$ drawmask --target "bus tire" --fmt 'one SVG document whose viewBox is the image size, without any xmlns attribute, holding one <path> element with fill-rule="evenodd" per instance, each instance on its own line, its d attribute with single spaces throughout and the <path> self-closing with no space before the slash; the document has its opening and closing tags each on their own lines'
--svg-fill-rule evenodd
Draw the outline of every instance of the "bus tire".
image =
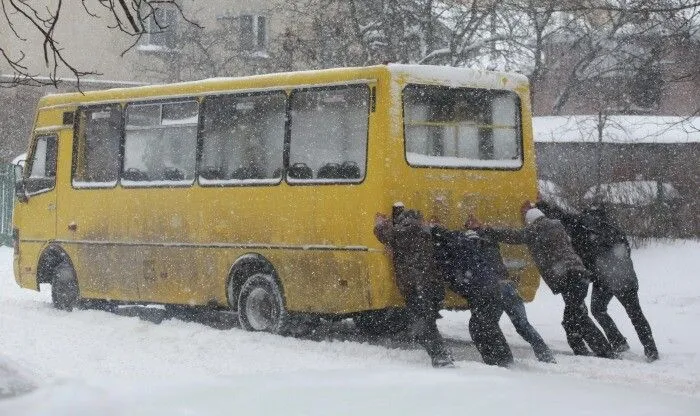
<svg viewBox="0 0 700 416">
<path fill-rule="evenodd" d="M 55 308 L 62 310 L 71 311 L 75 307 L 77 307 L 80 299 L 78 282 L 73 268 L 68 261 L 63 261 L 54 267 L 51 280 L 51 287 L 52 301 Z"/>
<path fill-rule="evenodd" d="M 389 335 L 395 334 L 407 328 L 410 320 L 406 309 L 392 308 L 380 310 L 367 311 L 353 317 L 354 324 L 359 331 L 366 335 L 372 336 Z"/>
<path fill-rule="evenodd" d="M 248 331 L 267 332 L 275 334 L 286 335 L 290 328 L 290 317 L 285 306 L 282 291 L 276 280 L 271 274 L 257 273 L 249 277 L 242 286 L 238 299 L 238 316 L 241 327 Z"/>
</svg>

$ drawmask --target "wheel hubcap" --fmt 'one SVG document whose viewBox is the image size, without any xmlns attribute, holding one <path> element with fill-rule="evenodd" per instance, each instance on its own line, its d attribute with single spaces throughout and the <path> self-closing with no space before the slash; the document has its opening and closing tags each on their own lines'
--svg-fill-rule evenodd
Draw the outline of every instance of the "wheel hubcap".
<svg viewBox="0 0 700 416">
<path fill-rule="evenodd" d="M 250 293 L 246 301 L 245 310 L 246 316 L 251 327 L 257 331 L 265 331 L 273 328 L 279 316 L 279 311 L 272 295 L 267 291 L 262 288 L 255 288 Z"/>
</svg>

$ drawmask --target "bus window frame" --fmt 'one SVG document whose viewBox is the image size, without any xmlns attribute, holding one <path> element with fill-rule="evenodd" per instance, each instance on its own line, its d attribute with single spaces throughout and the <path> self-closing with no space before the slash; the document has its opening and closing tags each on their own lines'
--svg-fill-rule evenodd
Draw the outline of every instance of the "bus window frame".
<svg viewBox="0 0 700 416">
<path fill-rule="evenodd" d="M 22 180 L 24 183 L 26 196 L 30 197 L 54 191 L 55 190 L 59 171 L 58 162 L 58 146 L 59 132 L 42 132 L 33 136 L 31 150 L 28 155 L 26 165 L 23 169 Z M 37 178 L 32 178 L 31 175 L 36 154 L 38 141 L 43 138 L 49 138 L 54 137 L 54 154 L 55 172 L 53 177 Z M 52 186 L 47 188 L 43 188 L 33 192 L 28 191 L 27 186 L 27 182 L 33 179 L 38 180 L 42 179 L 46 180 L 53 179 Z M 47 140 L 47 155 L 44 157 L 48 156 L 49 145 Z"/>
<path fill-rule="evenodd" d="M 405 162 L 410 168 L 417 169 L 437 169 L 460 170 L 513 171 L 513 172 L 522 170 L 526 164 L 524 143 L 523 114 L 522 101 L 519 94 L 515 90 L 491 88 L 465 87 L 452 87 L 445 85 L 437 84 L 439 85 L 416 83 L 410 83 L 405 85 L 401 92 L 400 100 L 402 119 L 403 151 L 403 157 Z M 521 161 L 520 166 L 514 167 L 510 167 L 504 166 L 500 167 L 496 166 L 455 166 L 433 165 L 415 165 L 410 163 L 407 156 L 406 129 L 405 100 L 404 91 L 408 88 L 413 86 L 424 87 L 431 87 L 449 90 L 454 89 L 479 90 L 509 92 L 516 98 L 517 110 L 517 124 L 519 136 L 519 144 Z"/>
<path fill-rule="evenodd" d="M 125 102 L 122 106 L 122 132 L 120 148 L 120 167 L 118 181 L 119 186 L 125 189 L 146 189 L 169 188 L 185 188 L 192 187 L 197 181 L 198 174 L 196 154 L 199 143 L 199 134 L 201 122 L 201 116 L 202 96 L 179 96 L 177 97 L 161 97 L 153 99 L 145 99 Z M 196 102 L 198 106 L 197 124 L 195 130 L 195 156 L 194 179 L 185 181 L 169 181 L 165 180 L 151 181 L 144 181 L 143 185 L 130 183 L 124 184 L 123 179 L 125 158 L 126 142 L 126 128 L 128 107 L 134 105 L 142 105 L 161 104 L 161 123 L 162 121 L 162 105 L 183 102 Z"/>
<path fill-rule="evenodd" d="M 109 102 L 107 103 L 79 105 L 74 113 L 73 130 L 73 137 L 71 161 L 71 174 L 70 183 L 71 189 L 76 190 L 105 189 L 114 189 L 118 187 L 123 163 L 125 120 L 125 107 L 123 103 L 119 102 Z M 119 165 L 119 169 L 117 177 L 113 184 L 111 181 L 108 185 L 103 182 L 79 182 L 86 184 L 76 186 L 76 181 L 75 176 L 77 169 L 79 154 L 79 146 L 80 140 L 79 136 L 81 127 L 80 122 L 81 117 L 85 109 L 103 108 L 108 108 L 111 107 L 118 107 L 120 110 L 120 125 L 119 150 L 118 159 Z"/>
<path fill-rule="evenodd" d="M 198 186 L 206 188 L 251 187 L 264 186 L 272 187 L 280 185 L 286 176 L 287 168 L 285 155 L 287 151 L 286 147 L 290 115 L 289 110 L 290 96 L 285 89 L 267 89 L 265 90 L 252 90 L 240 92 L 233 91 L 229 92 L 203 96 L 200 104 L 199 121 L 197 136 L 197 147 L 196 170 L 195 180 Z M 204 183 L 200 181 L 201 175 L 202 161 L 204 146 L 204 115 L 209 99 L 213 98 L 238 97 L 247 97 L 271 95 L 278 95 L 280 94 L 284 96 L 284 125 L 282 137 L 282 172 L 279 178 L 250 179 L 240 180 L 223 179 L 221 180 L 212 180 L 216 183 Z"/>
<path fill-rule="evenodd" d="M 374 93 L 376 87 L 372 83 L 366 82 L 337 84 L 331 85 L 306 86 L 299 88 L 294 88 L 290 90 L 288 98 L 288 108 L 285 144 L 285 153 L 283 178 L 286 183 L 291 186 L 330 185 L 359 185 L 363 184 L 367 177 L 367 171 L 369 155 L 369 143 L 371 114 L 376 111 L 376 107 Z M 364 144 L 365 155 L 363 175 L 359 180 L 351 179 L 341 179 L 337 178 L 321 179 L 314 178 L 308 179 L 295 179 L 289 180 L 288 172 L 290 163 L 291 141 L 291 132 L 293 122 L 291 109 L 293 94 L 300 92 L 324 90 L 332 90 L 352 88 L 359 88 L 363 87 L 367 89 L 367 115 L 366 113 L 367 126 Z"/>
</svg>

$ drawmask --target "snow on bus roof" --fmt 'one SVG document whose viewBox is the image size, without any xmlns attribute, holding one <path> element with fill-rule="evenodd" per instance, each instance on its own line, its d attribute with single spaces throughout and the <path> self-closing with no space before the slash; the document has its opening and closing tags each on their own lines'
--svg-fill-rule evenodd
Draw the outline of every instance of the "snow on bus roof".
<svg viewBox="0 0 700 416">
<path fill-rule="evenodd" d="M 316 74 L 355 74 L 362 76 L 363 71 L 373 71 L 384 69 L 408 82 L 445 85 L 459 87 L 465 86 L 498 89 L 514 89 L 527 83 L 527 78 L 519 74 L 471 69 L 470 68 L 426 65 L 387 64 L 361 67 L 347 67 L 253 75 L 240 77 L 218 77 L 168 84 L 157 84 L 89 91 L 83 92 L 48 94 L 40 100 L 40 106 L 44 107 L 71 102 L 99 101 L 101 96 L 108 100 L 131 97 L 139 91 L 159 91 L 166 95 L 173 95 L 164 89 L 182 88 L 187 87 L 189 92 L 182 94 L 190 97 L 194 90 L 216 88 L 216 84 L 234 81 L 254 80 L 258 81 L 275 80 L 279 82 L 272 85 L 254 87 L 255 90 L 275 89 L 284 84 L 285 77 L 296 87 L 307 85 L 298 83 L 304 77 Z M 343 85 L 355 82 L 366 82 L 366 79 L 347 80 L 341 76 L 336 84 Z M 326 78 L 324 85 L 334 84 Z M 318 84 L 310 82 L 309 86 Z"/>
<path fill-rule="evenodd" d="M 456 87 L 467 86 L 474 86 L 486 88 L 501 89 L 514 89 L 528 82 L 527 77 L 521 74 L 481 70 L 459 67 L 424 65 L 396 64 L 389 64 L 388 67 L 391 72 L 396 75 L 403 75 L 408 77 L 407 82 L 428 83 L 438 83 Z"/>
<path fill-rule="evenodd" d="M 693 143 L 700 142 L 700 117 L 652 116 L 638 116 L 614 115 L 608 117 L 603 134 L 603 141 L 607 143 Z M 598 116 L 592 115 L 576 115 L 574 116 L 549 116 L 533 118 L 533 129 L 536 142 L 598 142 Z"/>
</svg>

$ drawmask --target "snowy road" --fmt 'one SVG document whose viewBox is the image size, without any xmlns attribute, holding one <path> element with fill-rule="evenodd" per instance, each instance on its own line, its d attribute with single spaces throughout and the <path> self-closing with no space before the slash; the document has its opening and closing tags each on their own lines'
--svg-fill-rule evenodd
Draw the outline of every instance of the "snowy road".
<svg viewBox="0 0 700 416">
<path fill-rule="evenodd" d="M 467 312 L 447 312 L 439 327 L 447 335 L 458 362 L 458 369 L 432 370 L 426 354 L 398 340 L 369 341 L 354 332 L 349 322 L 323 327 L 323 341 L 292 339 L 231 329 L 222 330 L 200 323 L 169 319 L 158 325 L 140 318 L 87 310 L 68 313 L 52 309 L 48 290 L 38 293 L 17 288 L 12 276 L 10 249 L 0 247 L 0 415 L 101 415 L 336 414 L 431 414 L 435 415 L 478 412 L 483 414 L 530 413 L 580 415 L 700 415 L 700 278 L 700 242 L 666 242 L 633 251 L 633 256 L 640 278 L 642 304 L 652 326 L 662 358 L 653 364 L 646 363 L 632 327 L 617 303 L 611 305 L 612 313 L 633 348 L 620 361 L 570 356 L 560 324 L 563 304 L 543 287 L 528 308 L 531 319 L 555 351 L 558 365 L 540 364 L 506 320 L 502 324 L 516 356 L 515 368 L 508 370 L 482 365 L 466 331 Z"/>
</svg>

